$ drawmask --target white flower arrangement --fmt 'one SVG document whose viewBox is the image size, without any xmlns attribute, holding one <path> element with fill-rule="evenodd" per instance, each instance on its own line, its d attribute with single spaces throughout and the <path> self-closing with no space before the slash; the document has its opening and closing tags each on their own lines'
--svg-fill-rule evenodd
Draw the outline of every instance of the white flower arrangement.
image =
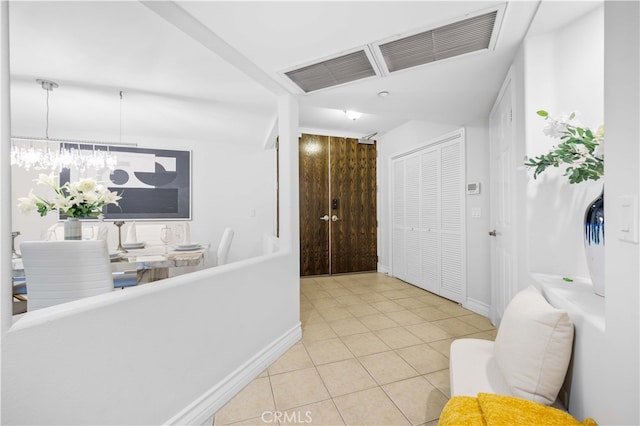
<svg viewBox="0 0 640 426">
<path fill-rule="evenodd" d="M 569 184 L 577 183 L 587 180 L 599 180 L 604 174 L 604 154 L 603 150 L 604 140 L 604 126 L 601 125 L 595 133 L 588 128 L 582 126 L 576 119 L 576 113 L 571 113 L 570 115 L 564 114 L 558 117 L 552 117 L 545 110 L 541 110 L 536 113 L 547 121 L 547 125 L 542 132 L 546 135 L 554 138 L 558 138 L 562 141 L 548 153 L 528 160 L 524 166 L 535 168 L 534 179 L 549 166 L 558 167 L 562 164 L 568 164 L 564 175 L 569 177 Z"/>
<path fill-rule="evenodd" d="M 54 195 L 51 200 L 35 195 L 32 189 L 27 197 L 18 198 L 18 207 L 24 214 L 36 210 L 41 216 L 45 216 L 49 211 L 58 211 L 69 217 L 77 218 L 96 217 L 102 214 L 102 207 L 109 204 L 117 204 L 122 197 L 117 193 L 111 191 L 102 184 L 91 178 L 82 179 L 77 182 L 68 182 L 61 186 L 57 185 L 54 175 L 40 174 L 38 179 L 33 180 L 39 184 L 46 185 L 53 189 Z"/>
</svg>

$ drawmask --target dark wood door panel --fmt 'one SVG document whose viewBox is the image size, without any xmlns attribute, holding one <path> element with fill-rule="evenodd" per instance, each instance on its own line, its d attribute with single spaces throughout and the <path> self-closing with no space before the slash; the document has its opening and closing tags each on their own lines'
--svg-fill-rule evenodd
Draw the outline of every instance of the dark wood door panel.
<svg viewBox="0 0 640 426">
<path fill-rule="evenodd" d="M 357 139 L 330 137 L 331 199 L 337 199 L 338 209 L 332 209 L 330 215 L 336 215 L 340 220 L 332 222 L 331 239 L 331 273 L 337 273 L 358 272 L 376 270 L 377 266 L 376 180 L 376 145 L 358 144 Z"/>
<path fill-rule="evenodd" d="M 325 136 L 309 135 L 303 134 L 299 141 L 299 192 L 300 214 L 300 267 L 302 276 L 329 274 L 329 223 L 321 220 L 320 217 L 329 213 L 329 182 L 328 178 L 329 158 L 329 138 Z"/>
</svg>

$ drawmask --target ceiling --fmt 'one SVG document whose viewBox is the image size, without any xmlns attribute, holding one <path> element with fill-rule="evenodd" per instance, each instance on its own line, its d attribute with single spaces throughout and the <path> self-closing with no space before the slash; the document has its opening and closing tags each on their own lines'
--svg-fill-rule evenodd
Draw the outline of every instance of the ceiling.
<svg viewBox="0 0 640 426">
<path fill-rule="evenodd" d="M 215 123 L 200 124 L 194 117 L 192 125 L 210 131 L 239 116 L 258 123 L 253 132 L 240 132 L 239 138 L 265 138 L 273 123 L 276 102 L 274 93 L 294 93 L 300 100 L 300 127 L 363 136 L 374 132 L 383 133 L 409 120 L 422 120 L 461 125 L 487 117 L 510 64 L 536 13 L 538 1 L 520 1 L 507 3 L 495 49 L 468 54 L 379 77 L 375 77 L 307 94 L 296 91 L 281 74 L 285 71 L 380 41 L 429 29 L 461 19 L 466 15 L 505 2 L 483 1 L 353 1 L 310 2 L 180 1 L 174 3 L 123 1 L 98 2 L 94 1 L 52 2 L 12 1 L 10 5 L 12 78 L 21 82 L 46 77 L 68 87 L 93 89 L 108 92 L 119 91 L 171 99 L 178 104 L 198 104 Z M 590 2 L 570 2 L 571 16 L 579 16 Z M 358 121 L 350 121 L 341 112 L 348 108 L 364 113 Z M 547 13 L 547 28 L 558 17 Z M 377 95 L 382 90 L 390 93 L 384 98 Z"/>
</svg>

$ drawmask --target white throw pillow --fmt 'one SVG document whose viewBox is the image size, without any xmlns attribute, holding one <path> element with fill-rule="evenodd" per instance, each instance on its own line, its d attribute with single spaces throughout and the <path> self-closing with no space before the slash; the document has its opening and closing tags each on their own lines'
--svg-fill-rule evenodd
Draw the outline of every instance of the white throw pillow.
<svg viewBox="0 0 640 426">
<path fill-rule="evenodd" d="M 513 395 L 544 404 L 552 404 L 556 399 L 565 377 L 571 356 L 574 330 L 573 325 L 567 313 L 552 307 L 535 287 L 531 286 L 516 295 L 506 308 L 495 340 L 494 353 L 499 367 Z"/>
</svg>

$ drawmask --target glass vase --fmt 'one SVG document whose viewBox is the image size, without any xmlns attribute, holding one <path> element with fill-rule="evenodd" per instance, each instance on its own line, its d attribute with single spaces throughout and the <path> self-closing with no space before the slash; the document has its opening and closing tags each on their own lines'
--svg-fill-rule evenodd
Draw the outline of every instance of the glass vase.
<svg viewBox="0 0 640 426">
<path fill-rule="evenodd" d="M 82 224 L 78 218 L 67 218 L 64 224 L 64 240 L 81 240 L 82 236 Z"/>
</svg>

